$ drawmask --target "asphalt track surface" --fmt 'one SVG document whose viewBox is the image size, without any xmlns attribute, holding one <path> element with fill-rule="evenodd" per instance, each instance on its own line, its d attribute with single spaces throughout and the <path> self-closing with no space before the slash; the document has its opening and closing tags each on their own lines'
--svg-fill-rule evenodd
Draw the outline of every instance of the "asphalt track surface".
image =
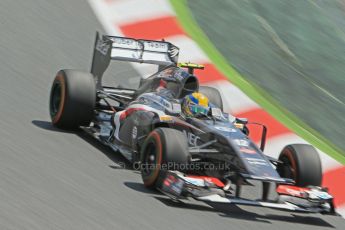
<svg viewBox="0 0 345 230">
<path fill-rule="evenodd" d="M 339 217 L 316 215 L 297 214 L 255 207 L 230 207 L 219 205 L 213 207 L 206 204 L 192 201 L 185 204 L 177 204 L 157 193 L 145 189 L 142 184 L 140 175 L 135 171 L 122 168 L 124 159 L 82 133 L 74 132 L 63 132 L 52 127 L 49 122 L 48 106 L 49 90 L 55 73 L 62 68 L 89 69 L 95 30 L 102 30 L 86 1 L 57 1 L 31 0 L 21 1 L 1 0 L 0 5 L 0 64 L 1 68 L 0 103 L 0 229 L 182 229 L 313 229 L 334 228 L 343 229 L 345 221 Z M 136 74 L 128 64 L 116 65 L 115 75 L 119 78 Z M 253 189 L 249 195 L 257 193 Z"/>
</svg>

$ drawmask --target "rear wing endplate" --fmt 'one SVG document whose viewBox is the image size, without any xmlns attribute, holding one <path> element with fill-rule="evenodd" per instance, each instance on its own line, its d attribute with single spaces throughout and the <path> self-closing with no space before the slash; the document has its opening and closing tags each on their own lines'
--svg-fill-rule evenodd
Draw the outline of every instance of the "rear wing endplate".
<svg viewBox="0 0 345 230">
<path fill-rule="evenodd" d="M 101 82 L 100 82 L 103 74 L 109 65 L 110 60 L 114 60 L 143 63 L 158 65 L 160 68 L 171 65 L 177 65 L 179 52 L 179 48 L 169 42 L 129 38 L 125 37 L 111 36 L 105 35 L 101 36 L 97 31 L 95 41 L 91 72 L 97 79 L 97 86 L 100 86 Z"/>
</svg>

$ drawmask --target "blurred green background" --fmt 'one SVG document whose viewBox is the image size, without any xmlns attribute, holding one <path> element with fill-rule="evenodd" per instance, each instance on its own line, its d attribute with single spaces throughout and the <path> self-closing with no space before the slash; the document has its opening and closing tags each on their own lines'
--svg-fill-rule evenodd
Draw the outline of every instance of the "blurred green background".
<svg viewBox="0 0 345 230">
<path fill-rule="evenodd" d="M 345 1 L 341 0 L 226 0 L 219 1 L 205 0 L 188 0 L 188 5 L 196 21 L 215 46 L 235 69 L 246 79 L 262 88 L 284 107 L 304 122 L 345 152 L 344 136 L 345 124 L 345 75 Z"/>
</svg>

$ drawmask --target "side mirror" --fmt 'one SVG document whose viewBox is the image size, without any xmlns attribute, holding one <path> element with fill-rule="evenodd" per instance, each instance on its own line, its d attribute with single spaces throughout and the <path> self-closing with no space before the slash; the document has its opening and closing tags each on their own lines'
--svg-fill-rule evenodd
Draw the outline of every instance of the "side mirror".
<svg viewBox="0 0 345 230">
<path fill-rule="evenodd" d="M 248 124 L 248 119 L 246 118 L 236 118 L 236 121 L 234 122 L 245 125 Z"/>
<path fill-rule="evenodd" d="M 222 115 L 222 111 L 218 108 L 211 108 L 211 113 L 212 117 L 214 117 L 221 118 L 223 114 Z"/>
</svg>

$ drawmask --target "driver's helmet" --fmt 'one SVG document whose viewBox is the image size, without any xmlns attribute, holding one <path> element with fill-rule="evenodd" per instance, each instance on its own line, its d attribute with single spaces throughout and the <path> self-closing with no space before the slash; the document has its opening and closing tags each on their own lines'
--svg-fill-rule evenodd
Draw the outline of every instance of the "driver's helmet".
<svg viewBox="0 0 345 230">
<path fill-rule="evenodd" d="M 192 93 L 184 97 L 182 104 L 182 111 L 183 111 L 185 115 L 190 116 L 198 117 L 199 116 L 206 116 L 208 113 L 210 108 L 209 105 L 209 100 L 206 96 L 201 93 L 197 92 Z"/>
</svg>

